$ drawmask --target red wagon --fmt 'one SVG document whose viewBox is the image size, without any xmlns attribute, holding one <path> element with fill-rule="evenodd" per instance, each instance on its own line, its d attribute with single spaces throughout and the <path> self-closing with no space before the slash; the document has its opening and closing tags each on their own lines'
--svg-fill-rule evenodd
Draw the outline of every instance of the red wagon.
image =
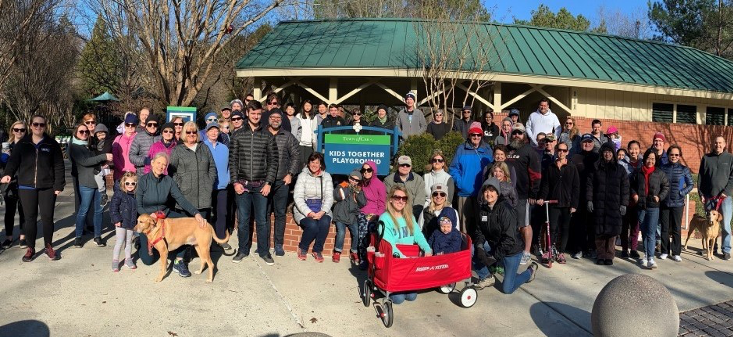
<svg viewBox="0 0 733 337">
<path fill-rule="evenodd" d="M 471 269 L 471 238 L 463 234 L 462 246 L 460 252 L 426 257 L 420 255 L 420 251 L 418 245 L 396 245 L 406 258 L 394 258 L 391 243 L 381 240 L 376 246 L 377 236 L 372 234 L 371 243 L 367 255 L 369 266 L 367 279 L 364 283 L 362 297 L 364 305 L 368 307 L 373 299 L 375 303 L 376 309 L 385 326 L 389 327 L 393 324 L 394 315 L 392 309 L 392 303 L 389 297 L 391 293 L 422 290 L 436 288 L 442 293 L 447 294 L 455 290 L 457 282 L 464 281 L 465 285 L 460 291 L 460 304 L 467 309 L 476 303 L 477 292 L 473 287 Z M 377 298 L 375 293 L 380 293 L 383 297 Z"/>
</svg>

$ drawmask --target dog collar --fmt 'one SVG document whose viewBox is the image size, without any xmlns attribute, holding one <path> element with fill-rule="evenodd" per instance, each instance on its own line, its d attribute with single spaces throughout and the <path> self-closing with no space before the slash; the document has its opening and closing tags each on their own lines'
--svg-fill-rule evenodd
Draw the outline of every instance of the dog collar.
<svg viewBox="0 0 733 337">
<path fill-rule="evenodd" d="M 165 221 L 161 221 L 160 226 L 160 231 L 158 231 L 162 234 L 152 241 L 148 240 L 148 251 L 149 255 L 153 256 L 152 249 L 155 244 L 156 244 L 165 238 Z"/>
</svg>

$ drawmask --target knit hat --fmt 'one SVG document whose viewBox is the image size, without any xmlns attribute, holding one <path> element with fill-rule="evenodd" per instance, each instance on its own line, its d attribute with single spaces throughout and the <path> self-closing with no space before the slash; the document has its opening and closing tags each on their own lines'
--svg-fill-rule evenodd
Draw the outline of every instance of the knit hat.
<svg viewBox="0 0 733 337">
<path fill-rule="evenodd" d="M 449 207 L 445 207 L 438 216 L 439 222 L 440 223 L 444 221 L 443 219 L 447 219 L 451 224 L 451 226 L 452 230 L 457 225 L 458 221 L 455 209 Z"/>
<path fill-rule="evenodd" d="M 124 122 L 126 124 L 138 124 L 139 122 L 138 116 L 133 113 L 131 114 L 126 115 Z"/>
<path fill-rule="evenodd" d="M 519 130 L 523 132 L 526 132 L 526 130 L 523 124 L 521 123 L 515 123 L 512 128 L 512 132 Z"/>
<path fill-rule="evenodd" d="M 607 130 L 606 134 L 613 134 L 618 133 L 618 129 L 614 126 L 610 126 Z"/>
<path fill-rule="evenodd" d="M 283 111 L 278 108 L 274 108 L 270 110 L 269 111 L 269 116 L 271 116 L 275 114 L 279 114 L 282 118 L 283 114 Z"/>
<path fill-rule="evenodd" d="M 150 114 L 146 122 L 155 122 L 160 124 L 160 117 L 156 114 Z"/>
<path fill-rule="evenodd" d="M 386 113 L 387 112 L 389 111 L 387 106 L 383 104 L 380 104 L 377 109 L 376 111 L 378 112 L 379 110 L 384 109 Z"/>
<path fill-rule="evenodd" d="M 517 109 L 511 109 L 509 113 L 509 115 L 510 117 L 514 115 L 519 116 L 520 114 L 519 110 Z"/>
<path fill-rule="evenodd" d="M 109 130 L 105 125 L 100 123 L 96 125 L 94 133 L 95 134 L 102 132 L 109 134 Z"/>
<path fill-rule="evenodd" d="M 581 135 L 580 141 L 581 143 L 587 141 L 591 141 L 591 143 L 594 139 L 592 135 L 588 133 Z"/>
<path fill-rule="evenodd" d="M 212 111 L 212 112 L 207 113 L 205 116 L 205 121 L 208 121 L 210 118 L 215 117 L 213 118 L 218 118 L 218 117 L 217 113 Z"/>
<path fill-rule="evenodd" d="M 349 173 L 349 177 L 351 177 L 355 178 L 360 181 L 364 178 L 363 177 L 359 170 L 352 170 L 350 174 Z"/>
<path fill-rule="evenodd" d="M 170 129 L 175 131 L 175 127 L 174 123 L 170 122 L 166 122 L 168 123 L 163 124 L 161 128 L 160 127 L 161 132 L 166 129 Z"/>
<path fill-rule="evenodd" d="M 502 123 L 506 121 L 511 122 L 509 123 L 513 123 L 512 119 L 509 117 L 505 117 L 502 121 Z"/>
<path fill-rule="evenodd" d="M 481 188 L 481 193 L 482 193 L 487 189 L 492 186 L 498 193 L 500 190 L 500 184 L 499 180 L 495 177 L 489 177 L 483 184 Z"/>
<path fill-rule="evenodd" d="M 434 184 L 431 187 L 431 194 L 437 192 L 443 192 L 447 194 L 448 189 L 444 183 L 439 182 Z"/>
<path fill-rule="evenodd" d="M 416 100 L 416 97 L 414 93 L 410 91 L 411 92 L 408 92 L 405 96 L 405 100 L 410 97 L 414 100 Z"/>
<path fill-rule="evenodd" d="M 243 118 L 244 118 L 244 115 L 241 110 L 234 110 L 231 115 L 232 118 L 237 116 Z"/>
<path fill-rule="evenodd" d="M 408 165 L 412 166 L 411 159 L 409 156 L 403 155 L 398 158 L 398 165 L 408 164 Z"/>
<path fill-rule="evenodd" d="M 483 134 L 483 131 L 480 123 L 475 121 L 470 124 L 468 135 L 469 134 Z"/>
<path fill-rule="evenodd" d="M 469 105 L 467 105 L 463 107 L 462 111 L 472 111 L 472 107 Z"/>
<path fill-rule="evenodd" d="M 665 142 L 666 142 L 666 138 L 664 134 L 661 132 L 656 132 L 653 137 L 653 141 L 655 139 L 660 139 Z"/>
</svg>

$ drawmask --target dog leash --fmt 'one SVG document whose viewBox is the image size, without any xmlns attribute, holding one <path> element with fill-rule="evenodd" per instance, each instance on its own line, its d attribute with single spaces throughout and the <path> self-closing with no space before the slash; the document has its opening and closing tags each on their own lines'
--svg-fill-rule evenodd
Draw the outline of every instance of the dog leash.
<svg viewBox="0 0 733 337">
<path fill-rule="evenodd" d="M 719 196 L 717 196 L 710 199 L 715 203 L 715 210 L 718 211 L 719 211 L 721 205 L 724 200 L 725 199 Z"/>
</svg>

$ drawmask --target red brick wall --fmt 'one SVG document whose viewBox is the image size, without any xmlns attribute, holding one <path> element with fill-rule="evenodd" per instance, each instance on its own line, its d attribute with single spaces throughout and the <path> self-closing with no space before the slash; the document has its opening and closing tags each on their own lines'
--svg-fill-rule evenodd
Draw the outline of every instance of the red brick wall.
<svg viewBox="0 0 733 337">
<path fill-rule="evenodd" d="M 292 214 L 288 212 L 286 220 L 286 225 L 284 237 L 284 250 L 290 252 L 296 252 L 302 235 L 302 230 L 295 222 L 292 218 Z M 336 233 L 335 225 L 333 223 L 330 225 L 329 232 L 324 246 L 323 255 L 332 256 L 335 241 Z M 347 227 L 346 231 L 343 250 L 341 251 L 344 253 L 343 258 L 348 259 L 348 255 L 351 245 L 350 233 Z M 270 248 L 274 247 L 274 226 L 270 226 L 273 228 L 271 234 L 271 241 Z M 253 242 L 256 242 L 256 232 L 251 230 L 253 233 Z M 274 215 L 270 220 L 271 225 L 274 223 Z M 312 243 L 308 250 L 313 247 L 312 246 Z"/>
</svg>

